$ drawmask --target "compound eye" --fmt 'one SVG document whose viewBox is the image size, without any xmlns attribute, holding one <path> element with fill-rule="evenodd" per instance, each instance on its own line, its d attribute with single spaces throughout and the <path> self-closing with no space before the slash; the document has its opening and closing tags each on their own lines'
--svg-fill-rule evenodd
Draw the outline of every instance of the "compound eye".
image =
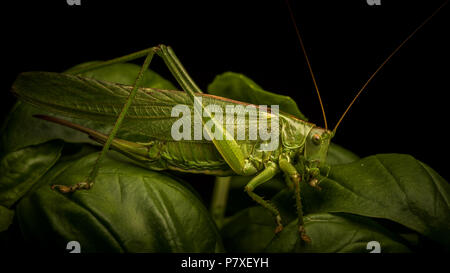
<svg viewBox="0 0 450 273">
<path fill-rule="evenodd" d="M 319 134 L 315 134 L 312 136 L 312 140 L 314 144 L 319 145 L 321 142 L 321 136 Z"/>
</svg>

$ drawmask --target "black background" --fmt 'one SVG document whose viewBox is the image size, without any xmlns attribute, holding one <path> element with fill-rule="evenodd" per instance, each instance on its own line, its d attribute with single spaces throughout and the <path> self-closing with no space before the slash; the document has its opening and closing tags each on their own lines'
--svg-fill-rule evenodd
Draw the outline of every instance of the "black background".
<svg viewBox="0 0 450 273">
<path fill-rule="evenodd" d="M 81 0 L 81 6 L 68 6 L 65 0 L 54 1 L 16 1 L 2 4 L 1 12 L 2 42 L 2 115 L 6 114 L 14 101 L 8 90 L 18 73 L 32 70 L 61 71 L 81 62 L 113 58 L 162 43 L 171 45 L 195 81 L 203 90 L 219 73 L 233 71 L 245 74 L 267 90 L 291 96 L 298 104 L 302 112 L 318 125 L 323 126 L 320 107 L 284 0 L 266 1 L 105 1 Z M 413 37 L 376 77 L 340 126 L 334 141 L 363 157 L 379 153 L 407 153 L 427 163 L 445 178 L 450 177 L 445 158 L 449 150 L 447 128 L 448 108 L 446 96 L 449 89 L 448 20 L 450 13 L 450 6 L 447 6 Z M 381 6 L 370 6 L 363 0 L 302 1 L 292 0 L 292 7 L 309 55 L 322 94 L 330 127 L 334 125 L 356 92 L 374 71 L 402 40 L 430 15 L 444 1 L 395 1 L 381 0 Z M 153 62 L 151 67 L 166 77 L 172 79 L 160 60 Z"/>
</svg>

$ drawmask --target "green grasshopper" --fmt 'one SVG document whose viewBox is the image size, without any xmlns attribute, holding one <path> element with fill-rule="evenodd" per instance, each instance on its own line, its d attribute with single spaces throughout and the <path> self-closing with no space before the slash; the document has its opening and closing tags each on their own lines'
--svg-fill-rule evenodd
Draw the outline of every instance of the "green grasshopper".
<svg viewBox="0 0 450 273">
<path fill-rule="evenodd" d="M 20 99 L 45 110 L 70 117 L 107 122 L 116 121 L 109 135 L 54 117 L 40 115 L 39 118 L 65 125 L 87 134 L 94 140 L 104 145 L 89 176 L 86 180 L 72 186 L 55 185 L 51 187 L 65 193 L 92 187 L 102 159 L 111 147 L 132 159 L 138 164 L 153 170 L 171 170 L 220 176 L 239 175 L 253 177 L 244 188 L 251 198 L 274 214 L 277 224 L 275 234 L 283 229 L 282 221 L 279 210 L 273 205 L 254 192 L 257 187 L 268 181 L 278 173 L 284 173 L 295 192 L 298 217 L 298 229 L 301 239 L 306 242 L 311 241 L 304 228 L 300 185 L 300 181 L 306 181 L 310 185 L 319 189 L 320 169 L 324 166 L 330 142 L 343 118 L 355 101 L 375 75 L 386 63 L 443 5 L 404 40 L 380 66 L 359 91 L 332 131 L 328 129 L 325 113 L 306 51 L 291 12 L 290 13 L 317 92 L 322 109 L 325 129 L 282 112 L 278 114 L 269 109 L 260 112 L 260 116 L 268 120 L 277 120 L 279 145 L 275 149 L 269 150 L 260 149 L 268 141 L 261 138 L 250 140 L 239 140 L 225 128 L 227 124 L 238 125 L 246 117 L 245 113 L 221 122 L 207 107 L 216 104 L 224 109 L 228 106 L 249 106 L 245 103 L 207 94 L 201 91 L 188 74 L 171 48 L 165 45 L 161 45 L 107 61 L 79 67 L 64 73 L 38 72 L 28 72 L 20 74 L 12 86 L 13 93 Z M 194 110 L 194 119 L 203 113 L 199 120 L 204 125 L 208 119 L 214 125 L 215 131 L 205 130 L 211 140 L 174 140 L 170 130 L 175 121 L 170 111 L 177 105 L 185 105 Z M 133 86 L 129 86 L 77 76 L 78 74 L 113 64 L 126 62 L 145 56 L 144 62 Z M 162 58 L 183 91 L 171 91 L 140 87 L 143 76 L 155 54 Z M 149 139 L 144 143 L 131 141 L 114 137 L 120 128 L 137 129 Z M 249 115 L 249 124 L 258 122 L 258 117 Z"/>
</svg>

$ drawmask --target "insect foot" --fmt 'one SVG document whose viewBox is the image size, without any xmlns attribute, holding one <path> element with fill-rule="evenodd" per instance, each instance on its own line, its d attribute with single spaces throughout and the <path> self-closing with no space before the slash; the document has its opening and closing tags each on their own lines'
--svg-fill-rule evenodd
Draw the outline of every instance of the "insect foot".
<svg viewBox="0 0 450 273">
<path fill-rule="evenodd" d="M 300 225 L 298 229 L 300 234 L 301 239 L 306 243 L 308 243 L 308 244 L 312 242 L 311 238 L 307 235 L 305 229 L 303 225 Z"/>
<path fill-rule="evenodd" d="M 86 189 L 86 190 L 90 189 L 93 185 L 93 183 L 84 182 L 80 182 L 73 186 L 59 185 L 52 185 L 51 188 L 52 190 L 56 190 L 55 189 L 64 194 L 74 192 L 80 189 Z"/>
<path fill-rule="evenodd" d="M 283 226 L 281 222 L 281 218 L 279 215 L 276 217 L 277 227 L 275 229 L 274 233 L 275 231 L 275 235 L 276 234 L 282 231 L 283 230 Z"/>
<path fill-rule="evenodd" d="M 319 185 L 319 180 L 315 178 L 313 180 L 312 178 L 309 182 L 309 185 L 312 187 L 317 189 L 318 190 L 322 190 L 322 189 Z"/>
</svg>

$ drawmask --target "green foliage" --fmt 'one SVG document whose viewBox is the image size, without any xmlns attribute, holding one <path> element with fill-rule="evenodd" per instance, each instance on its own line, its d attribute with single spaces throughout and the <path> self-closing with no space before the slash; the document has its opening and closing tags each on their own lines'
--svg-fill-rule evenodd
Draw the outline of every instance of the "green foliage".
<svg viewBox="0 0 450 273">
<path fill-rule="evenodd" d="M 263 90 L 259 85 L 247 77 L 241 74 L 230 72 L 226 72 L 216 77 L 212 83 L 208 86 L 207 91 L 211 94 L 257 105 L 279 105 L 281 111 L 295 116 L 306 121 L 307 119 L 300 111 L 295 101 L 288 96 L 280 95 Z"/>
<path fill-rule="evenodd" d="M 322 189 L 321 193 L 315 192 L 305 186 L 305 195 L 310 193 L 311 202 L 305 202 L 305 210 L 312 213 L 317 212 L 345 212 L 372 217 L 389 219 L 446 245 L 450 245 L 450 199 L 450 187 L 448 183 L 428 166 L 408 155 L 396 154 L 381 154 L 370 156 L 349 164 L 340 165 L 332 167 L 329 177 L 323 180 L 320 185 Z"/>
<path fill-rule="evenodd" d="M 312 240 L 311 244 L 305 244 L 299 237 L 297 228 L 298 228 L 296 220 L 289 223 L 279 234 L 275 235 L 274 232 L 273 216 L 261 207 L 250 207 L 235 215 L 224 227 L 222 231 L 226 249 L 233 252 L 316 252 L 320 253 L 343 252 L 358 252 L 363 253 L 368 252 L 366 248 L 368 242 L 373 241 L 381 242 L 382 251 L 386 253 L 393 252 L 411 252 L 404 244 L 404 240 L 400 237 L 384 228 L 371 219 L 354 215 L 319 213 L 308 214 L 305 218 L 305 227 Z"/>
<path fill-rule="evenodd" d="M 330 173 L 321 179 L 319 191 L 302 182 L 301 191 L 305 215 L 305 227 L 313 242 L 307 246 L 299 240 L 296 222 L 295 202 L 292 191 L 287 188 L 283 176 L 279 175 L 256 190 L 277 205 L 283 218 L 284 230 L 275 236 L 275 218 L 266 210 L 257 206 L 242 190 L 250 177 L 232 177 L 226 224 L 219 232 L 201 199 L 209 199 L 186 184 L 197 176 L 183 176 L 186 182 L 177 174 L 151 171 L 137 166 L 119 154 L 112 152 L 102 165 L 94 187 L 88 191 L 80 191 L 67 195 L 51 190 L 49 185 L 56 184 L 72 185 L 86 178 L 99 149 L 84 135 L 64 127 L 35 119 L 32 114 L 50 114 L 24 102 L 18 102 L 4 123 L 0 143 L 0 239 L 5 237 L 13 221 L 17 221 L 21 233 L 26 242 L 32 242 L 44 249 L 61 252 L 69 241 L 76 240 L 81 243 L 82 252 L 284 252 L 369 252 L 366 247 L 369 241 L 380 241 L 381 252 L 406 252 L 450 249 L 450 185 L 428 166 L 408 155 L 394 154 L 381 154 L 362 158 L 335 144 L 331 144 L 327 160 L 331 168 L 321 174 Z M 207 88 L 211 94 L 255 104 L 280 104 L 280 110 L 300 118 L 305 118 L 293 100 L 264 90 L 251 80 L 240 74 L 228 72 L 218 76 Z M 120 64 L 84 73 L 82 77 L 131 85 L 140 67 L 130 64 Z M 150 70 L 144 77 L 144 86 L 163 89 L 174 89 L 174 85 Z M 70 120 L 94 129 L 107 132 L 112 124 L 72 118 Z"/>
<path fill-rule="evenodd" d="M 430 168 L 408 155 L 392 154 L 381 154 L 361 159 L 352 163 L 333 166 L 328 178 L 324 178 L 320 184 L 321 190 L 319 191 L 305 184 L 301 186 L 304 213 L 308 216 L 305 227 L 313 242 L 312 245 L 297 245 L 281 244 L 280 240 L 285 243 L 286 238 L 295 238 L 296 231 L 295 206 L 293 193 L 288 190 L 281 191 L 272 200 L 281 211 L 287 226 L 278 236 L 274 236 L 275 223 L 272 216 L 258 207 L 249 207 L 230 218 L 222 231 L 226 249 L 232 251 L 331 252 L 363 251 L 367 237 L 370 235 L 382 244 L 383 252 L 402 252 L 411 247 L 414 248 L 414 243 L 408 242 L 401 238 L 401 232 L 394 235 L 395 230 L 387 232 L 388 230 L 376 222 L 379 217 L 403 225 L 402 232 L 421 235 L 448 249 L 449 245 L 450 215 L 449 205 L 450 185 Z M 356 235 L 342 244 L 339 238 L 349 237 L 351 232 Z M 245 238 L 239 237 L 253 232 L 255 230 L 262 230 Z M 241 243 L 253 240 L 258 242 L 254 244 Z M 350 213 L 352 218 L 348 219 Z"/>
<path fill-rule="evenodd" d="M 41 186 L 20 202 L 17 208 L 18 221 L 25 238 L 40 247 L 52 250 L 64 248 L 70 238 L 76 239 L 81 245 L 84 252 L 215 252 L 223 250 L 217 228 L 200 200 L 188 189 L 169 176 L 159 172 L 149 171 L 118 159 L 107 158 L 102 165 L 102 169 L 96 179 L 96 184 L 90 191 L 80 191 L 67 195 L 51 190 L 50 185 L 55 184 L 73 185 L 86 178 L 97 156 L 96 152 L 78 159 L 57 164 L 40 181 Z"/>
<path fill-rule="evenodd" d="M 7 208 L 3 206 L 0 206 L 0 233 L 7 230 L 13 221 L 14 211 Z"/>
</svg>

